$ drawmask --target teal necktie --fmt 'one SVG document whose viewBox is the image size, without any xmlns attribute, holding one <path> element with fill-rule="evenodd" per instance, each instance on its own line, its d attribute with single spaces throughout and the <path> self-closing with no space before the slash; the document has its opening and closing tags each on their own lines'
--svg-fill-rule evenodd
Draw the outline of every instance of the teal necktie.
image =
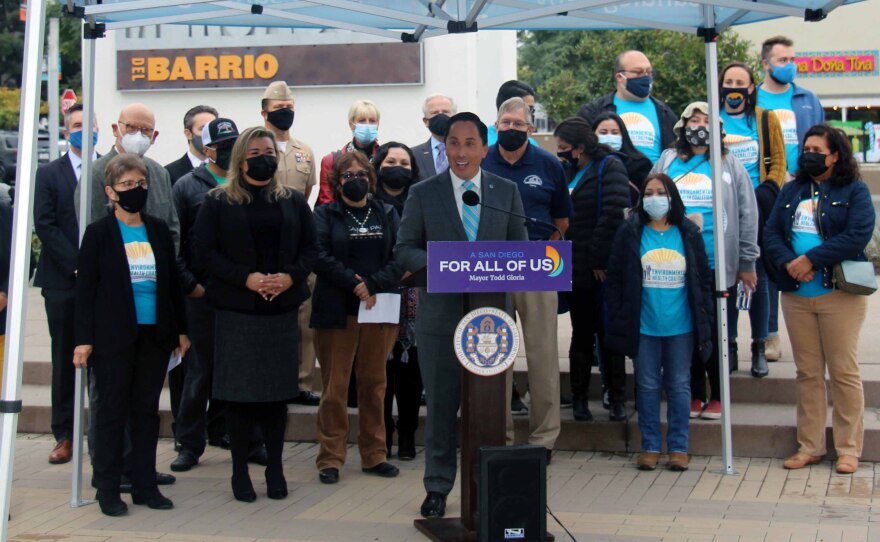
<svg viewBox="0 0 880 542">
<path fill-rule="evenodd" d="M 462 203 L 462 220 L 465 231 L 469 241 L 476 241 L 479 224 L 479 215 L 476 206 L 472 206 Z M 463 181 L 462 185 L 466 191 L 469 190 L 476 191 L 476 187 L 474 183 L 470 181 Z"/>
</svg>

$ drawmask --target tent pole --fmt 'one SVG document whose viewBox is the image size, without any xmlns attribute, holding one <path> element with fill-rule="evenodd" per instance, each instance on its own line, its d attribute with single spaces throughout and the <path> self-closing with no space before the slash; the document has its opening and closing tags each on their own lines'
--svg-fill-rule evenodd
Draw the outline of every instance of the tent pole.
<svg viewBox="0 0 880 542">
<path fill-rule="evenodd" d="M 28 3 L 25 28 L 18 147 L 18 165 L 16 173 L 17 203 L 14 207 L 7 313 L 4 372 L 0 392 L 0 474 L 4 487 L 0 488 L 0 541 L 6 541 L 14 468 L 14 460 L 18 415 L 21 411 L 21 385 L 30 263 L 34 175 L 37 161 L 38 120 L 41 90 L 41 65 L 43 49 L 46 7 L 46 0 L 34 0 Z"/>
<path fill-rule="evenodd" d="M 81 45 L 82 49 L 83 97 L 82 95 L 83 114 L 82 162 L 80 181 L 79 220 L 79 236 L 81 240 L 86 228 L 91 221 L 90 212 L 90 200 L 92 187 L 91 178 L 94 149 L 91 136 L 95 128 L 94 104 L 95 56 L 96 39 L 90 35 L 92 21 L 83 24 Z M 72 484 L 70 506 L 74 508 L 94 503 L 94 500 L 82 500 L 84 402 L 87 380 L 87 369 L 77 368 L 75 372 L 75 384 L 72 473 Z"/>
<path fill-rule="evenodd" d="M 718 36 L 715 31 L 715 14 L 712 6 L 702 5 L 704 28 L 700 31 L 705 41 L 705 52 L 707 76 L 707 92 L 711 133 L 710 153 L 713 181 L 713 207 L 716 293 L 715 291 L 718 344 L 714 346 L 719 349 L 718 356 L 720 363 L 720 391 L 722 410 L 721 416 L 722 458 L 723 464 L 720 473 L 730 475 L 737 474 L 733 467 L 732 456 L 732 430 L 731 425 L 729 369 L 730 365 L 728 343 L 726 264 L 724 237 L 724 206 L 721 200 L 724 184 L 722 177 L 722 164 L 718 77 L 717 44 Z M 728 217 L 728 220 L 737 220 L 737 217 Z"/>
</svg>

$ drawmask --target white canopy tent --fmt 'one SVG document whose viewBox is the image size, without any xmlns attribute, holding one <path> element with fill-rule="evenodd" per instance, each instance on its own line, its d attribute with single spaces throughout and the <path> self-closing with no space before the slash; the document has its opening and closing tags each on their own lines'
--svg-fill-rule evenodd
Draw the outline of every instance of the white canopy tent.
<svg viewBox="0 0 880 542">
<path fill-rule="evenodd" d="M 102 1 L 62 0 L 67 14 L 84 19 L 82 67 L 85 133 L 92 132 L 95 73 L 95 40 L 103 36 L 105 31 L 157 24 L 191 24 L 228 26 L 343 29 L 411 42 L 440 35 L 473 32 L 490 29 L 525 30 L 574 30 L 663 29 L 702 36 L 706 42 L 707 94 L 713 126 L 718 126 L 718 74 L 716 41 L 719 33 L 728 27 L 787 16 L 818 22 L 839 5 L 859 0 L 633 0 L 240 0 L 108 0 Z M 17 175 L 18 198 L 14 220 L 4 375 L 0 399 L 0 470 L 4 487 L 0 488 L 0 542 L 5 541 L 11 493 L 17 416 L 21 409 L 21 382 L 27 301 L 27 291 L 40 88 L 40 65 L 43 49 L 46 0 L 28 1 L 25 39 Z M 722 443 L 723 473 L 733 474 L 729 393 L 726 303 L 719 303 L 717 313 L 722 361 Z M 83 371 L 78 369 L 72 506 L 80 506 L 82 450 L 82 399 L 84 388 Z M 721 182 L 720 129 L 712 130 L 711 158 L 716 189 Z M 723 285 L 725 261 L 724 245 L 716 235 L 716 282 Z M 90 179 L 91 137 L 83 138 L 82 179 Z M 81 192 L 81 224 L 88 224 L 89 182 Z M 716 196 L 714 203 L 715 231 L 721 231 L 721 203 Z"/>
</svg>

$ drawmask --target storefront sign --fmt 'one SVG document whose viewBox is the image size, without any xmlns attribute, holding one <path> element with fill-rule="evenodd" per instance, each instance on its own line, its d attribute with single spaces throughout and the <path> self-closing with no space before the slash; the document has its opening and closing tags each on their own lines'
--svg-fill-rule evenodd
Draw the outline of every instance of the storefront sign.
<svg viewBox="0 0 880 542">
<path fill-rule="evenodd" d="M 803 53 L 795 58 L 799 77 L 829 77 L 852 76 L 878 76 L 878 50 L 872 51 L 848 51 Z"/>
<path fill-rule="evenodd" d="M 477 241 L 473 242 L 428 242 L 427 288 L 430 293 L 484 292 L 540 291 L 571 291 L 571 241 Z"/>
<path fill-rule="evenodd" d="M 389 43 L 360 43 L 354 44 L 311 45 L 272 47 L 212 48 L 140 50 L 117 50 L 118 73 L 117 84 L 118 90 L 149 90 L 264 87 L 273 80 L 285 80 L 291 87 L 353 85 L 398 85 L 419 84 L 423 81 L 421 44 Z"/>
</svg>

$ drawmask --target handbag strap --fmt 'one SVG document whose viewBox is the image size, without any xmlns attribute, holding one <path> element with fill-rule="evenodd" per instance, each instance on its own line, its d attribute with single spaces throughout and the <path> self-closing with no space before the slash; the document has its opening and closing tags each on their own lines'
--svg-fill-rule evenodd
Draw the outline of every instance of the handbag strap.
<svg viewBox="0 0 880 542">
<path fill-rule="evenodd" d="M 769 127 L 768 123 L 769 119 L 769 111 L 766 109 L 762 109 L 761 121 L 762 125 L 761 131 L 762 149 L 762 156 L 765 175 L 769 174 L 771 169 L 772 161 L 770 150 L 771 145 L 770 142 Z"/>
<path fill-rule="evenodd" d="M 708 153 L 703 155 L 703 159 L 698 161 L 689 169 L 682 174 L 673 179 L 673 181 L 677 186 L 677 182 L 692 172 L 705 162 L 709 162 Z"/>
</svg>

